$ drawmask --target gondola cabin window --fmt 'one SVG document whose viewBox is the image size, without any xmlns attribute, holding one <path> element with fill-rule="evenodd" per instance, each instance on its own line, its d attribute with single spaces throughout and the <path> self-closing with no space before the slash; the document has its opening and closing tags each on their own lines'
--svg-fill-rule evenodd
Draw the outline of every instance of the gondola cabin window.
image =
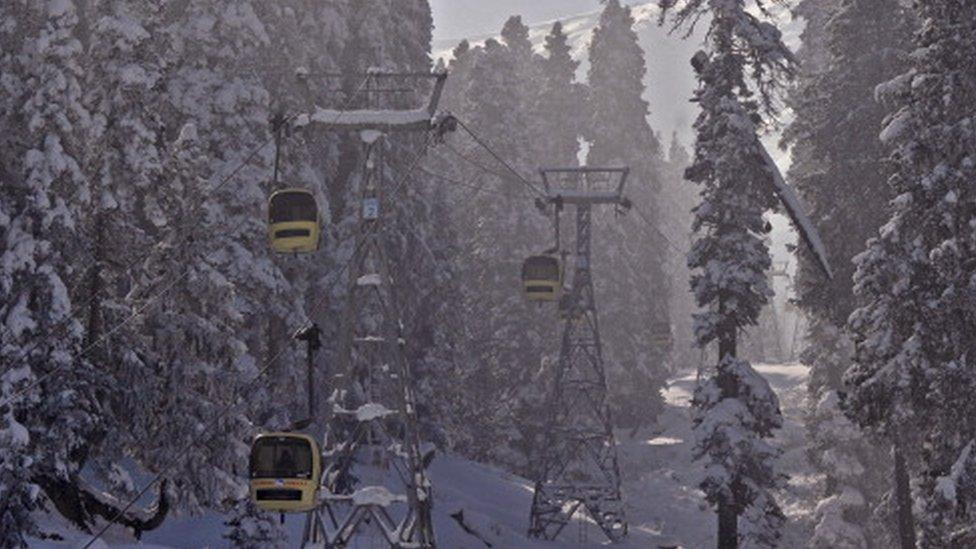
<svg viewBox="0 0 976 549">
<path fill-rule="evenodd" d="M 313 473 L 312 450 L 308 443 L 302 440 L 264 438 L 257 441 L 252 452 L 251 473 L 251 478 L 293 478 L 310 479 Z"/>
</svg>

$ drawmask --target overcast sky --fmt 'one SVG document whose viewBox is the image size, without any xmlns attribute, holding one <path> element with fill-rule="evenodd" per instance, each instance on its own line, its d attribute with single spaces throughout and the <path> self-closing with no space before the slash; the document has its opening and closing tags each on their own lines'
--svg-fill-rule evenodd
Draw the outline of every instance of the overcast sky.
<svg viewBox="0 0 976 549">
<path fill-rule="evenodd" d="M 600 6 L 599 0 L 430 0 L 435 24 L 434 39 L 459 38 L 475 35 L 498 32 L 507 18 L 513 14 L 521 15 L 526 23 L 535 23 L 573 14 L 596 11 Z"/>
</svg>

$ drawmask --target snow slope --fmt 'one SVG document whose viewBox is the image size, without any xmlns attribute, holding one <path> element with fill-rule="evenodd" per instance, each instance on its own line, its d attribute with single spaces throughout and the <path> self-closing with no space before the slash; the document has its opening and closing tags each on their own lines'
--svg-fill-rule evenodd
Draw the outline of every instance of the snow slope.
<svg viewBox="0 0 976 549">
<path fill-rule="evenodd" d="M 702 472 L 699 465 L 691 461 L 693 439 L 690 418 L 690 400 L 696 384 L 696 373 L 689 373 L 673 379 L 666 393 L 667 407 L 654 432 L 621 441 L 621 467 L 624 473 L 625 491 L 631 506 L 630 514 L 633 527 L 656 532 L 662 541 L 670 540 L 676 547 L 695 548 L 715 546 L 716 518 L 697 488 Z M 813 508 L 807 502 L 816 500 L 811 495 L 817 483 L 805 458 L 802 419 L 808 368 L 800 365 L 760 365 L 754 366 L 769 382 L 779 397 L 784 415 L 784 428 L 777 432 L 773 444 L 785 450 L 780 462 L 781 470 L 791 477 L 785 491 L 777 496 L 788 518 L 782 547 L 802 547 L 810 532 Z"/>
<path fill-rule="evenodd" d="M 691 461 L 690 399 L 695 386 L 694 372 L 673 378 L 666 394 L 667 406 L 655 431 L 619 434 L 621 467 L 632 535 L 616 548 L 629 549 L 664 547 L 700 548 L 714 545 L 715 518 L 697 487 L 701 467 Z M 604 546 L 603 539 L 594 524 L 570 525 L 559 543 L 541 543 L 524 538 L 532 493 L 529 481 L 491 467 L 442 454 L 432 464 L 431 476 L 435 489 L 435 524 L 440 546 L 446 549 L 511 548 L 536 548 L 561 549 Z M 756 365 L 757 370 L 765 376 L 779 396 L 785 419 L 784 428 L 777 433 L 774 443 L 785 451 L 780 466 L 791 478 L 785 491 L 778 495 L 788 519 L 782 547 L 801 547 L 811 531 L 814 496 L 819 481 L 804 458 L 802 416 L 807 368 L 800 365 Z M 225 530 L 222 515 L 211 514 L 200 517 L 173 517 L 158 530 L 145 534 L 142 544 L 137 544 L 116 528 L 106 540 L 111 548 L 221 548 L 229 546 L 220 536 Z M 68 540 L 64 542 L 37 542 L 31 546 L 46 549 L 82 546 L 89 538 L 74 532 L 61 521 L 48 520 L 46 531 L 60 531 Z M 296 547 L 304 517 L 288 517 L 285 526 Z M 450 516 L 462 510 L 465 524 L 485 541 L 468 533 Z M 361 549 L 375 546 L 370 543 L 361 543 Z"/>
</svg>

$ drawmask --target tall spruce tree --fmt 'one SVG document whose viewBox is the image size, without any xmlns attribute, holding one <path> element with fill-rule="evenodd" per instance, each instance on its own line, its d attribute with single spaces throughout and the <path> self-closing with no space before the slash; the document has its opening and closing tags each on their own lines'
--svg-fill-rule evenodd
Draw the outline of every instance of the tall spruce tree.
<svg viewBox="0 0 976 549">
<path fill-rule="evenodd" d="M 578 162 L 577 155 L 582 128 L 583 116 L 584 86 L 576 81 L 576 71 L 580 63 L 572 58 L 570 45 L 561 23 L 557 21 L 545 39 L 545 55 L 539 62 L 539 70 L 542 82 L 536 102 L 535 110 L 538 116 L 537 131 L 537 145 L 540 161 L 549 166 L 575 166 Z"/>
<path fill-rule="evenodd" d="M 738 331 L 756 323 L 770 293 L 765 274 L 771 263 L 768 249 L 761 236 L 766 232 L 765 212 L 777 205 L 771 171 L 759 137 L 764 115 L 774 115 L 774 99 L 785 81 L 793 75 L 794 59 L 775 26 L 752 15 L 743 0 L 723 2 L 692 0 L 676 5 L 672 0 L 661 1 L 662 21 L 670 12 L 676 29 L 708 16 L 707 47 L 691 59 L 700 83 L 694 97 L 702 111 L 695 123 L 696 135 L 695 158 L 685 178 L 701 186 L 701 203 L 695 208 L 694 230 L 700 233 L 688 257 L 689 267 L 696 270 L 691 283 L 702 313 L 696 315 L 695 333 L 700 346 L 718 343 L 718 362 L 694 393 L 695 458 L 705 460 L 706 474 L 701 486 L 718 515 L 718 547 L 733 548 L 746 539 L 759 546 L 775 546 L 784 517 L 771 494 L 782 478 L 773 464 L 779 452 L 765 441 L 783 423 L 777 398 L 766 381 L 747 362 L 737 357 Z M 740 534 L 739 525 L 741 515 L 748 519 Z M 766 3 L 760 0 L 751 6 L 764 10 Z"/>
<path fill-rule="evenodd" d="M 972 493 L 954 488 L 965 486 L 966 455 L 972 439 L 974 379 L 971 372 L 974 319 L 972 303 L 967 297 L 973 290 L 974 210 L 972 184 L 976 171 L 972 107 L 976 94 L 972 52 L 976 51 L 976 5 L 955 1 L 916 2 L 915 7 L 921 29 L 916 32 L 910 70 L 878 88 L 879 97 L 895 108 L 880 135 L 883 142 L 893 147 L 891 217 L 858 260 L 855 291 L 865 304 L 852 315 L 850 323 L 856 342 L 855 363 L 844 378 L 850 386 L 846 410 L 855 423 L 888 436 L 901 451 L 895 455 L 900 546 L 965 546 L 971 538 L 971 516 L 966 511 Z M 911 475 L 916 493 L 913 507 L 908 480 Z M 921 528 L 917 540 L 914 529 L 916 517 Z"/>
<path fill-rule="evenodd" d="M 792 144 L 793 163 L 788 175 L 811 208 L 810 213 L 826 243 L 832 264 L 838 267 L 837 277 L 824 281 L 810 253 L 799 250 L 797 302 L 810 319 L 803 361 L 811 367 L 808 388 L 811 408 L 807 423 L 811 441 L 811 459 L 826 477 L 826 489 L 815 533 L 814 546 L 864 547 L 868 544 L 885 545 L 884 525 L 871 524 L 871 509 L 877 508 L 883 494 L 883 478 L 874 478 L 881 467 L 867 472 L 861 466 L 843 467 L 838 460 L 858 464 L 884 462 L 887 457 L 869 442 L 850 435 L 833 394 L 844 389 L 841 377 L 851 362 L 852 346 L 843 328 L 856 303 L 853 298 L 853 257 L 863 249 L 863 244 L 883 222 L 890 191 L 886 183 L 883 146 L 876 136 L 886 112 L 873 96 L 875 87 L 902 71 L 908 35 L 905 12 L 896 0 L 808 0 L 799 7 L 807 22 L 799 55 L 803 70 L 799 86 L 791 92 L 790 103 L 797 116 L 785 133 L 784 143 Z M 864 534 L 873 525 L 877 534 Z"/>
<path fill-rule="evenodd" d="M 634 26 L 635 22 L 629 7 L 622 6 L 618 0 L 608 0 L 604 8 L 589 48 L 587 116 L 582 134 L 589 143 L 586 162 L 589 166 L 627 166 L 631 168 L 626 193 L 639 211 L 625 216 L 607 209 L 595 212 L 594 249 L 595 283 L 607 358 L 609 394 L 616 422 L 621 426 L 636 427 L 652 422 L 663 407 L 661 392 L 669 369 L 666 361 L 670 349 L 654 340 L 653 327 L 669 323 L 669 285 L 662 268 L 666 260 L 666 244 L 660 233 L 658 209 L 663 162 L 659 141 L 648 123 L 649 105 L 644 98 L 646 65 Z"/>
<path fill-rule="evenodd" d="M 26 547 L 25 536 L 37 532 L 33 515 L 43 487 L 71 481 L 80 471 L 79 457 L 74 453 L 85 446 L 87 437 L 98 421 L 97 383 L 90 362 L 77 355 L 82 346 L 82 327 L 73 316 L 67 281 L 80 273 L 84 265 L 67 262 L 78 252 L 70 235 L 78 228 L 74 203 L 87 201 L 90 196 L 82 166 L 84 143 L 92 117 L 83 102 L 84 51 L 78 32 L 82 20 L 74 1 L 51 3 L 11 3 L 0 7 L 0 42 L 3 46 L 0 109 L 0 121 L 8 135 L 2 140 L 0 204 L 0 400 L 0 546 Z"/>
<path fill-rule="evenodd" d="M 491 446 L 487 451 L 492 458 L 523 471 L 528 464 L 523 451 L 511 448 L 507 442 L 517 438 L 516 423 L 511 415 L 512 406 L 521 400 L 520 393 L 538 369 L 544 353 L 553 351 L 545 343 L 556 340 L 539 334 L 541 313 L 522 300 L 516 284 L 518 269 L 524 257 L 550 245 L 550 238 L 544 221 L 535 210 L 520 181 L 506 176 L 487 175 L 481 183 L 503 194 L 483 194 L 477 197 L 478 210 L 472 211 L 473 204 L 467 204 L 467 210 L 475 215 L 475 230 L 467 236 L 471 258 L 472 302 L 474 314 L 482 317 L 475 327 L 474 336 L 481 346 L 479 370 L 474 379 L 482 378 L 480 400 L 493 415 L 499 439 L 482 441 Z M 471 71 L 470 100 L 478 108 L 467 116 L 468 123 L 493 144 L 497 152 L 525 174 L 534 168 L 527 125 L 520 119 L 519 64 L 513 52 L 500 43 L 488 41 Z M 482 164 L 491 163 L 490 157 L 480 150 L 477 156 Z"/>
<path fill-rule="evenodd" d="M 692 211 L 698 199 L 695 187 L 686 183 L 684 173 L 692 159 L 674 131 L 671 140 L 662 185 L 660 210 L 663 222 L 662 231 L 669 239 L 667 250 L 669 258 L 667 275 L 672 280 L 687 280 L 692 275 L 687 267 L 686 255 L 691 243 L 691 234 L 683 229 L 691 226 L 693 219 Z M 692 316 L 697 309 L 693 294 L 686 286 L 672 285 L 670 306 L 671 318 L 672 345 L 670 362 L 672 373 L 699 364 L 702 354 L 697 351 L 692 326 Z"/>
</svg>

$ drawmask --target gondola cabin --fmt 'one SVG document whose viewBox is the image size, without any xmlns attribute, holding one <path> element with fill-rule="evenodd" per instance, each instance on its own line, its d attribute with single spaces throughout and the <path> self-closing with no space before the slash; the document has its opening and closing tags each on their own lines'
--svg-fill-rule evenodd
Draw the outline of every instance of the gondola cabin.
<svg viewBox="0 0 976 549">
<path fill-rule="evenodd" d="M 269 236 L 271 248 L 276 252 L 287 253 L 311 253 L 318 249 L 321 232 L 319 210 L 314 196 L 309 190 L 292 188 L 275 191 L 270 197 L 268 210 L 269 218 Z"/>
<path fill-rule="evenodd" d="M 255 505 L 265 510 L 283 513 L 295 513 L 306 512 L 316 507 L 317 493 L 322 480 L 321 456 L 318 446 L 312 437 L 296 433 L 265 433 L 257 436 L 252 444 L 249 467 L 250 487 L 250 496 Z"/>
<path fill-rule="evenodd" d="M 522 273 L 523 290 L 526 296 L 530 301 L 558 301 L 562 292 L 563 278 L 563 269 L 560 260 L 556 257 L 545 255 L 528 257 L 523 264 Z"/>
<path fill-rule="evenodd" d="M 665 321 L 656 321 L 651 324 L 651 342 L 660 347 L 670 347 L 672 343 L 672 336 L 670 323 Z"/>
</svg>

